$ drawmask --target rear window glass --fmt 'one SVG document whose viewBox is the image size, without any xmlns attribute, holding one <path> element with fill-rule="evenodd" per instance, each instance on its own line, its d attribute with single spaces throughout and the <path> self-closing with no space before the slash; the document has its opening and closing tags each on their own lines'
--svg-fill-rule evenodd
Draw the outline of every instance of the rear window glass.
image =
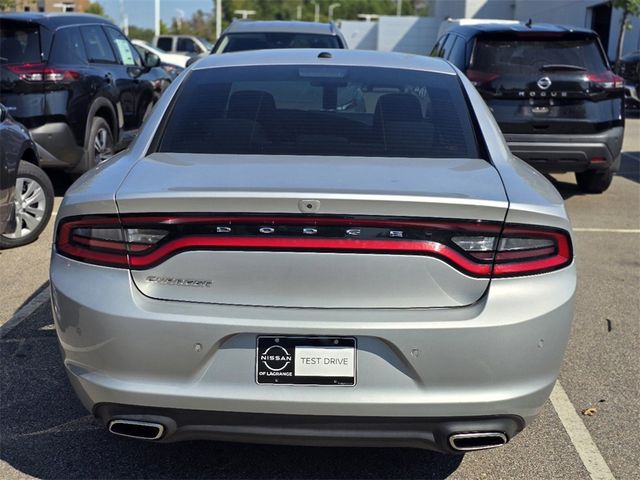
<svg viewBox="0 0 640 480">
<path fill-rule="evenodd" d="M 38 63 L 42 61 L 41 56 L 39 32 L 39 28 L 35 26 L 11 22 L 2 22 L 0 25 L 0 62 L 4 64 L 9 64 Z"/>
<path fill-rule="evenodd" d="M 172 38 L 168 37 L 162 37 L 157 40 L 157 44 L 156 46 L 160 49 L 168 52 L 172 50 Z"/>
<path fill-rule="evenodd" d="M 165 125 L 158 149 L 163 152 L 205 153 L 358 156 L 379 157 L 450 157 L 479 158 L 471 121 L 459 82 L 453 76 L 426 72 L 368 67 L 310 66 L 257 66 L 236 68 L 216 68 L 193 71 L 180 90 Z"/>
<path fill-rule="evenodd" d="M 591 38 L 581 39 L 565 39 L 559 38 L 543 39 L 531 39 L 498 40 L 486 39 L 478 39 L 474 50 L 470 68 L 477 70 L 502 74 L 523 75 L 537 75 L 546 67 L 551 70 L 555 66 L 569 66 L 578 67 L 593 73 L 599 73 L 607 70 L 600 48 L 595 39 Z"/>
<path fill-rule="evenodd" d="M 55 35 L 49 61 L 52 64 L 82 64 L 87 63 L 87 59 L 79 29 L 74 27 L 67 27 L 59 30 Z"/>
<path fill-rule="evenodd" d="M 279 33 L 246 33 L 230 34 L 224 37 L 217 48 L 215 53 L 224 53 L 251 50 L 290 48 L 341 48 L 338 38 L 332 35 L 307 34 L 291 33 Z"/>
</svg>

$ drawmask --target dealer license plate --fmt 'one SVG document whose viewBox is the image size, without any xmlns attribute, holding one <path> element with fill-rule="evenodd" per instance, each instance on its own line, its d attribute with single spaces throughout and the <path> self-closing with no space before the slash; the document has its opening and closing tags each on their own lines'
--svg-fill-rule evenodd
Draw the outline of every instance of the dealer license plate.
<svg viewBox="0 0 640 480">
<path fill-rule="evenodd" d="M 356 384 L 356 338 L 340 337 L 304 337 L 282 336 L 259 336 L 257 340 L 256 357 L 256 383 L 261 384 L 294 385 L 329 385 L 352 386 Z"/>
</svg>

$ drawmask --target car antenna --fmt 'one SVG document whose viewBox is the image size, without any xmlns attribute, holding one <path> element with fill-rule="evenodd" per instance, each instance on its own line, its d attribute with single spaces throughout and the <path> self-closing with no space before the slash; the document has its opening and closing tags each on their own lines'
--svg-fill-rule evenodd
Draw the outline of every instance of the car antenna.
<svg viewBox="0 0 640 480">
<path fill-rule="evenodd" d="M 525 25 L 529 28 L 531 28 L 532 24 L 532 20 L 530 17 L 529 19 Z"/>
</svg>

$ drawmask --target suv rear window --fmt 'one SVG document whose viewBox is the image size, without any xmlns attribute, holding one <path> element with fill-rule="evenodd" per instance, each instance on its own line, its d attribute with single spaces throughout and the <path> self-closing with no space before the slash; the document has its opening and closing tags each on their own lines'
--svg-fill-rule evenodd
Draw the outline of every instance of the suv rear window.
<svg viewBox="0 0 640 480">
<path fill-rule="evenodd" d="M 2 22 L 0 25 L 0 63 L 7 64 L 16 64 L 39 63 L 42 61 L 41 56 L 41 50 L 39 34 L 39 27 L 16 22 Z"/>
<path fill-rule="evenodd" d="M 578 67 L 592 73 L 600 73 L 606 71 L 607 67 L 596 39 L 591 37 L 575 39 L 565 38 L 533 38 L 503 39 L 478 39 L 472 56 L 470 68 L 477 70 L 500 74 L 523 75 L 530 76 L 539 74 L 542 67 L 546 66 L 551 69 L 555 66 L 569 66 Z"/>
<path fill-rule="evenodd" d="M 224 53 L 251 50 L 290 48 L 343 48 L 336 36 L 330 35 L 290 33 L 278 33 L 246 33 L 228 34 L 221 40 L 214 53 Z"/>
<path fill-rule="evenodd" d="M 471 120 L 460 84 L 454 76 L 420 71 L 367 67 L 315 66 L 264 66 L 194 70 L 182 86 L 168 114 L 158 152 L 247 154 L 390 157 L 436 157 L 479 158 Z"/>
</svg>

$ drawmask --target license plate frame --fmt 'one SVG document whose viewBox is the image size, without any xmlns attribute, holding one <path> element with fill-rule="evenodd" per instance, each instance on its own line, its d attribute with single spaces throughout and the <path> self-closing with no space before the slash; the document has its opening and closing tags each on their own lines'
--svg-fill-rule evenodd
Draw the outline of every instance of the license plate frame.
<svg viewBox="0 0 640 480">
<path fill-rule="evenodd" d="M 255 382 L 260 385 L 328 386 L 341 386 L 354 387 L 357 382 L 357 340 L 353 337 L 325 336 L 315 336 L 261 335 L 256 338 Z"/>
</svg>

